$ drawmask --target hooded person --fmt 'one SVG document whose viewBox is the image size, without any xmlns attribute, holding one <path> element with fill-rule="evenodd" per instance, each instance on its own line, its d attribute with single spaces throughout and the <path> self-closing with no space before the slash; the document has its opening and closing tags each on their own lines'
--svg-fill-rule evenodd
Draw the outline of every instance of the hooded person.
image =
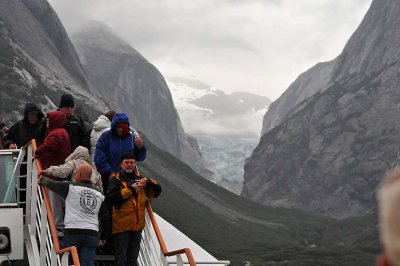
<svg viewBox="0 0 400 266">
<path fill-rule="evenodd" d="M 93 129 L 91 132 L 90 137 L 90 141 L 92 152 L 91 151 L 92 157 L 92 161 L 94 161 L 94 158 L 95 150 L 97 142 L 103 132 L 110 130 L 111 126 L 111 122 L 114 115 L 115 115 L 116 111 L 112 110 L 110 110 L 104 114 L 99 116 L 97 120 L 93 123 Z"/>
<path fill-rule="evenodd" d="M 57 166 L 51 166 L 46 169 L 41 171 L 40 174 L 59 178 L 63 179 L 67 179 L 69 177 L 72 182 L 76 182 L 76 170 L 82 165 L 87 164 L 91 166 L 91 158 L 89 152 L 87 148 L 82 146 L 78 146 L 65 160 L 64 164 Z M 103 192 L 102 182 L 99 174 L 96 169 L 92 169 L 90 181 L 99 191 Z"/>
<path fill-rule="evenodd" d="M 65 114 L 59 111 L 53 112 L 48 112 L 46 120 L 47 135 L 42 145 L 39 146 L 35 152 L 35 155 L 38 156 L 42 164 L 42 168 L 46 169 L 51 166 L 56 165 L 62 164 L 71 152 L 69 136 L 64 127 L 67 119 Z"/>
<path fill-rule="evenodd" d="M 6 133 L 1 140 L 0 148 L 7 149 L 11 149 L 22 148 L 35 138 L 37 131 L 42 127 L 43 123 L 44 114 L 36 104 L 32 102 L 25 103 L 23 114 L 23 118 L 12 126 L 10 129 L 4 126 L 4 133 Z M 20 168 L 20 174 L 24 176 L 27 172 L 27 164 L 22 164 Z M 26 191 L 20 191 L 20 199 L 22 202 L 26 202 Z M 26 187 L 26 179 L 21 179 L 19 184 L 23 187 Z M 26 153 L 23 159 L 25 163 L 27 158 L 27 154 Z M 25 207 L 24 205 L 21 206 Z"/>
<path fill-rule="evenodd" d="M 58 111 L 53 112 L 48 112 L 46 120 L 47 135 L 44 140 L 43 144 L 38 147 L 35 152 L 35 156 L 38 157 L 44 170 L 52 166 L 56 166 L 64 163 L 65 160 L 71 152 L 70 140 L 67 132 L 64 127 L 67 119 L 65 113 Z M 54 218 L 55 224 L 59 237 L 63 237 L 64 219 L 64 212 L 63 210 L 65 203 L 63 198 L 54 192 L 49 192 L 48 194 Z M 60 178 L 51 176 L 49 177 L 55 180 L 60 180 Z"/>
<path fill-rule="evenodd" d="M 6 136 L 4 136 L 2 141 L 4 149 L 9 149 L 22 148 L 34 138 L 37 132 L 42 125 L 44 116 L 43 112 L 40 110 L 36 104 L 32 102 L 26 103 L 24 108 L 23 119 L 14 124 L 9 130 Z"/>
<path fill-rule="evenodd" d="M 0 149 L 4 149 L 3 146 L 3 140 L 4 136 L 8 133 L 9 129 L 6 125 L 5 123 L 1 122 L 0 123 Z"/>
<path fill-rule="evenodd" d="M 130 131 L 130 125 L 128 116 L 124 113 L 116 113 L 112 119 L 110 130 L 103 133 L 97 141 L 94 158 L 96 167 L 102 176 L 103 185 L 104 191 L 107 191 L 109 178 L 112 174 L 120 171 L 120 159 L 123 154 L 129 152 L 133 153 L 135 155 L 136 161 L 142 161 L 146 159 L 147 151 L 142 139 L 138 134 L 133 135 Z"/>
</svg>

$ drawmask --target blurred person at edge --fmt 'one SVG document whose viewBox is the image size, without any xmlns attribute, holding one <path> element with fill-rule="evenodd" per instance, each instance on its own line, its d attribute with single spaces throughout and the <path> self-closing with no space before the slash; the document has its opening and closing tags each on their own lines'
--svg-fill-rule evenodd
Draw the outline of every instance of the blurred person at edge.
<svg viewBox="0 0 400 266">
<path fill-rule="evenodd" d="M 5 135 L 8 133 L 9 129 L 5 123 L 1 122 L 0 123 L 0 149 L 5 149 L 2 144 L 2 141 Z"/>
<path fill-rule="evenodd" d="M 400 168 L 395 168 L 387 173 L 384 178 L 378 189 L 377 198 L 378 196 L 379 216 L 379 225 L 380 237 L 383 248 L 383 254 L 379 257 L 377 265 L 380 266 L 400 266 Z"/>
</svg>

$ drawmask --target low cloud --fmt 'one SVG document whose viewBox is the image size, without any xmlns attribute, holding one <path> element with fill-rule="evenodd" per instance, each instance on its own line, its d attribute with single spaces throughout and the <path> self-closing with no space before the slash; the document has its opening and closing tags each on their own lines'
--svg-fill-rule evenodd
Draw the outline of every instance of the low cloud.
<svg viewBox="0 0 400 266">
<path fill-rule="evenodd" d="M 266 1 L 260 0 L 241 1 L 221 0 L 187 1 L 181 0 L 157 1 L 121 0 L 117 1 L 101 0 L 49 0 L 70 33 L 79 28 L 82 18 L 97 20 L 106 24 L 156 66 L 165 75 L 195 77 L 227 92 L 238 91 L 249 91 L 276 99 L 289 85 L 300 74 L 318 62 L 331 60 L 338 55 L 351 35 L 360 23 L 372 0 L 331 0 L 319 1 L 297 0 Z"/>
</svg>

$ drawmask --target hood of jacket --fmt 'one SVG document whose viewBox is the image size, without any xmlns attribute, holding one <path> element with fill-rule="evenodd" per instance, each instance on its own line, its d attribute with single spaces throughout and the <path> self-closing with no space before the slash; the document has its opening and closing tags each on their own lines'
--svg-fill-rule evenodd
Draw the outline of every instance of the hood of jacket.
<svg viewBox="0 0 400 266">
<path fill-rule="evenodd" d="M 57 128 L 64 128 L 67 118 L 65 114 L 63 112 L 59 111 L 48 112 L 47 116 L 49 119 L 49 125 L 48 132 L 49 132 Z"/>
<path fill-rule="evenodd" d="M 91 159 L 90 156 L 89 152 L 87 148 L 82 146 L 78 146 L 65 160 L 65 162 L 71 161 L 73 160 L 80 159 L 84 160 L 90 164 Z"/>
<path fill-rule="evenodd" d="M 100 131 L 104 130 L 102 129 L 110 128 L 111 126 L 111 121 L 104 115 L 100 115 L 97 120 L 93 123 L 93 130 Z"/>
<path fill-rule="evenodd" d="M 27 122 L 28 120 L 28 114 L 33 111 L 38 112 L 38 122 L 39 122 L 44 118 L 44 114 L 43 113 L 38 107 L 35 103 L 31 102 L 27 102 L 24 109 L 24 115 L 23 120 Z"/>
<path fill-rule="evenodd" d="M 111 131 L 114 131 L 116 124 L 119 123 L 124 122 L 129 124 L 127 125 L 130 125 L 128 116 L 124 113 L 116 113 L 113 118 L 111 124 Z"/>
</svg>

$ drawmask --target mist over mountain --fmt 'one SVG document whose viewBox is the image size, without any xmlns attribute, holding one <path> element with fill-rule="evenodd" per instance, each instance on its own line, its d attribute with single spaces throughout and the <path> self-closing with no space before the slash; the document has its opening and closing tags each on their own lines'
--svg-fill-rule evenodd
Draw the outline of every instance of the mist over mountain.
<svg viewBox="0 0 400 266">
<path fill-rule="evenodd" d="M 260 124 L 262 120 L 262 117 L 271 101 L 266 97 L 245 92 L 236 92 L 227 94 L 220 90 L 215 89 L 203 82 L 194 79 L 175 77 L 167 77 L 168 85 L 171 91 L 175 106 L 181 118 L 185 131 L 193 135 L 206 135 L 219 136 L 242 137 L 258 137 L 261 130 Z"/>
<path fill-rule="evenodd" d="M 182 127 L 180 119 L 174 107 L 171 95 L 165 80 L 159 71 L 132 47 L 112 32 L 110 28 L 98 22 L 90 21 L 83 25 L 80 30 L 72 33 L 72 39 L 79 55 L 91 86 L 103 99 L 116 109 L 125 112 L 130 118 L 131 124 L 136 128 L 144 131 L 149 138 L 159 147 L 173 154 L 199 171 L 203 170 L 203 162 L 195 139 L 187 135 Z"/>
<path fill-rule="evenodd" d="M 398 145 L 400 137 L 400 122 L 398 118 L 400 111 L 400 79 L 398 74 L 400 54 L 397 44 L 400 40 L 400 30 L 397 26 L 400 22 L 400 2 L 392 0 L 374 1 L 360 25 L 348 42 L 342 52 L 335 60 L 317 65 L 301 75 L 277 101 L 273 103 L 264 118 L 263 137 L 245 166 L 245 178 L 242 196 L 270 205 L 291 207 L 331 215 L 340 218 L 361 215 L 375 211 L 376 206 L 375 191 L 384 173 L 398 163 Z"/>
</svg>

